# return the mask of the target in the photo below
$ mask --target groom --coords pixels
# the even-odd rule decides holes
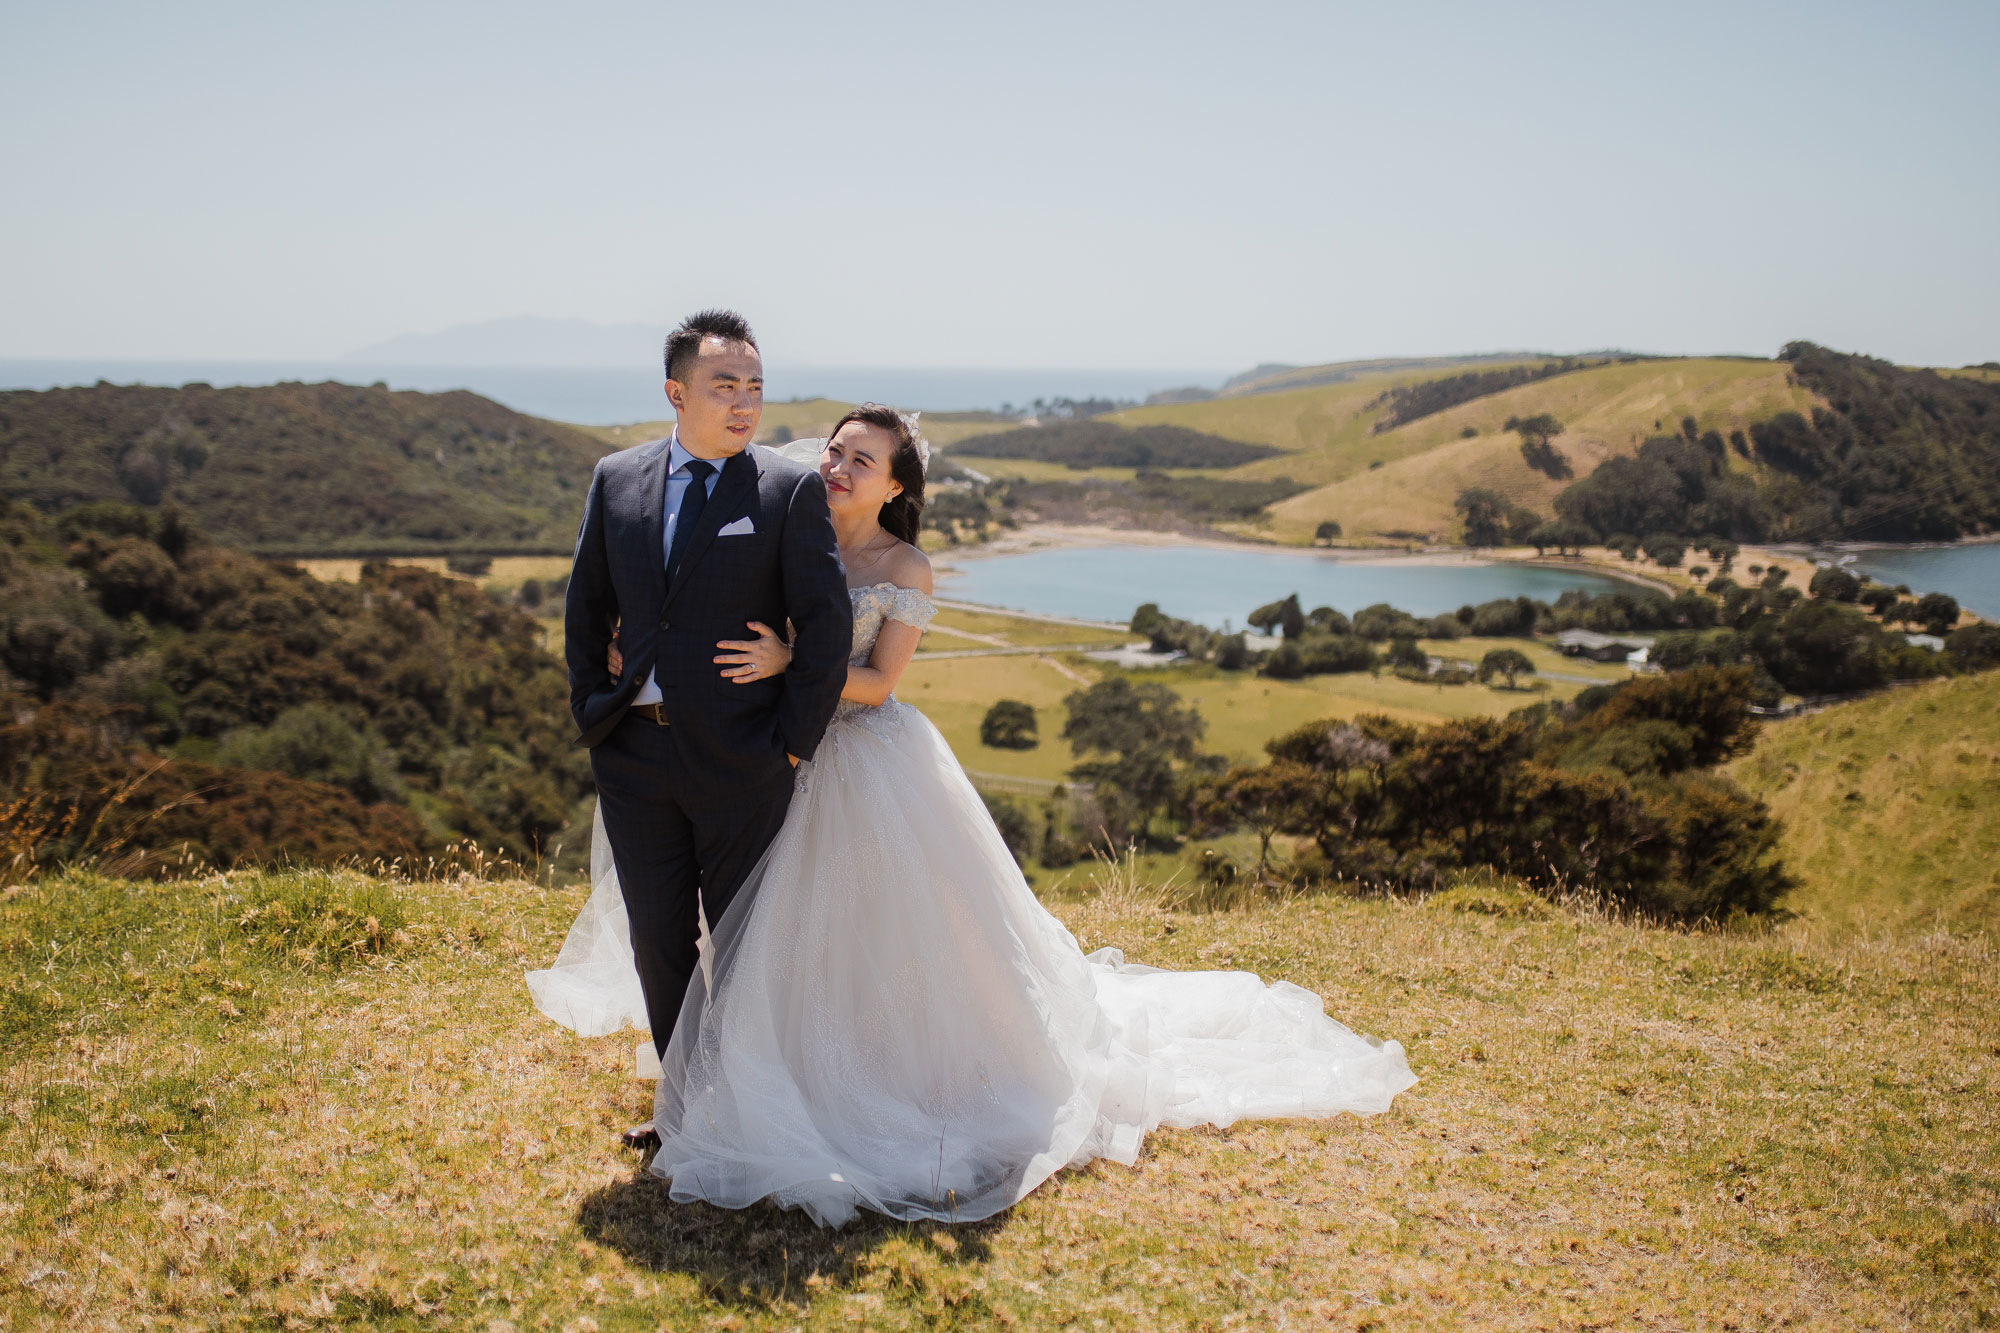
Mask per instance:
[[[657,1050],[664,1052],[697,961],[698,910],[715,923],[781,826],[793,788],[793,767],[814,753],[844,688],[852,612],[819,472],[749,446],[762,413],[762,360],[748,323],[732,312],[711,310],[687,318],[665,341],[666,394],[677,416],[672,437],[607,456],[598,463],[587,498],[564,609],[572,713],[591,758],[602,816],[628,912],[634,957]],[[717,641],[750,638],[752,621],[795,628],[794,655],[784,676],[741,684],[720,676]],[[615,630],[625,663],[620,677],[609,675],[606,652]],[[641,1125],[626,1140],[643,1146],[652,1127]]]

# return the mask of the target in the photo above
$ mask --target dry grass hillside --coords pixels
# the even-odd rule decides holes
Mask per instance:
[[[1434,371],[1357,380],[1320,388],[1140,409],[1120,415],[1125,422],[1166,421],[1289,450],[1287,457],[1262,460],[1224,474],[1235,479],[1286,475],[1318,487],[1273,506],[1274,532],[1282,540],[1308,540],[1319,521],[1336,520],[1350,539],[1405,532],[1447,537],[1457,525],[1452,501],[1465,486],[1486,487],[1548,515],[1555,494],[1569,484],[1528,467],[1503,423],[1510,417],[1552,413],[1568,428],[1554,445],[1580,477],[1614,454],[1631,453],[1648,434],[1675,429],[1685,416],[1726,434],[1787,410],[1810,411],[1812,396],[1791,383],[1785,363],[1731,358],[1685,358],[1608,364],[1560,375],[1472,401],[1377,435],[1371,429],[1385,409],[1368,405],[1392,385],[1437,377]]]
[[[1372,425],[1387,409],[1369,404],[1391,389],[1461,372],[1462,367],[1422,368],[1389,372],[1365,371],[1339,382],[1298,389],[1223,397],[1199,402],[1132,408],[1108,418],[1126,425],[1171,424],[1283,450],[1292,457],[1265,460],[1231,471],[1230,476],[1292,475],[1298,480],[1328,480],[1366,467],[1372,459],[1396,457],[1405,442],[1371,434]],[[1479,365],[1478,370],[1497,370],[1523,364],[1540,364],[1544,357]]]
[[[164,1328],[821,1329],[845,1328],[1976,1329],[2000,1320],[2000,968],[1983,938],[1834,936],[1799,925],[1741,934],[1665,932],[1491,888],[1464,887],[1423,902],[1314,897],[1212,914],[1179,911],[1116,877],[1054,907],[1084,942],[1176,968],[1241,967],[1310,987],[1357,1030],[1401,1039],[1422,1081],[1382,1117],[1157,1133],[1136,1166],[1067,1171],[1006,1215],[971,1227],[896,1226],[871,1218],[829,1233],[790,1213],[675,1205],[616,1140],[651,1096],[630,1074],[632,1034],[581,1041],[533,1012],[520,973],[551,958],[584,888],[470,878],[419,882],[293,871],[142,885],[76,875],[11,888],[0,908],[0,1325],[11,1330]]]
[[[1753,751],[1731,764],[1731,775],[1764,798],[1784,823],[1782,855],[1803,883],[1783,904],[1813,923],[1867,930],[1943,928],[1990,931],[2000,926],[2000,671],[1895,689],[1766,727]]]
[[[766,402],[761,416],[758,437],[760,442],[771,443],[780,433],[788,433],[788,438],[823,437],[853,404],[824,398]],[[989,413],[926,413],[923,417],[924,435],[934,444],[946,448],[960,439],[1002,428]],[[587,433],[612,446],[622,448],[665,437],[673,432],[674,420],[664,419],[621,425],[572,427]]]

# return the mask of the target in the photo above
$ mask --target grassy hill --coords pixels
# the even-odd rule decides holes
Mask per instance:
[[[1319,522],[1332,518],[1351,537],[1396,533],[1450,534],[1457,523],[1452,503],[1460,489],[1479,485],[1549,515],[1555,494],[1568,484],[1529,467],[1520,456],[1519,439],[1501,428],[1509,417],[1552,413],[1568,427],[1553,443],[1579,477],[1613,454],[1632,453],[1645,437],[1693,415],[1702,429],[1736,430],[1786,411],[1810,412],[1814,398],[1792,383],[1785,363],[1731,358],[1681,358],[1607,364],[1563,374],[1460,405],[1377,435],[1372,429],[1386,409],[1373,403],[1389,386],[1435,377],[1436,370],[1375,377],[1320,388],[1133,410],[1119,420],[1173,422],[1227,437],[1284,448],[1288,454],[1233,469],[1229,477],[1290,476],[1317,488],[1273,505],[1274,533],[1284,540],[1307,540]]]
[[[788,1212],[674,1204],[615,1137],[650,1106],[650,1085],[630,1077],[634,1033],[581,1041],[533,1012],[520,974],[552,959],[584,886],[467,877],[415,882],[293,871],[144,885],[77,875],[14,887],[0,904],[0,1321],[18,1330],[206,1327],[683,1329],[988,1328],[1982,1328],[2000,1318],[1999,967],[1988,943],[1960,938],[1836,939],[1799,925],[1749,934],[1663,932],[1472,886],[1420,902],[1319,897],[1216,913],[1177,912],[1114,878],[1052,905],[1088,949],[1115,944],[1149,965],[1246,968],[1310,988],[1356,1030],[1402,1040],[1421,1081],[1382,1117],[1155,1133],[1136,1164],[1066,1171],[1001,1218],[957,1228],[863,1220],[829,1233]]]
[[[52,512],[103,499],[178,506],[217,540],[267,553],[320,554],[569,549],[592,468],[605,449],[583,431],[517,413],[467,391],[432,394],[328,383],[243,388],[114,386],[0,393],[0,495]]]
[[[1731,764],[1732,776],[1765,799],[1784,823],[1783,856],[1804,883],[1783,904],[1813,922],[1875,929],[1946,927],[1962,930],[2000,928],[2000,673],[1990,672],[1890,691],[1766,727],[1754,751]]]
[[[1522,352],[1501,352],[1463,356],[1379,358],[1305,366],[1261,366],[1227,380],[1217,397],[1227,398],[1286,391],[1409,372],[1420,372],[1419,378],[1429,378],[1452,372],[1491,369],[1514,363],[1543,361],[1551,358],[1543,354]]]
[[[757,441],[770,444],[780,438],[823,437],[854,404],[823,398],[765,402]],[[964,438],[1008,427],[1012,420],[989,412],[923,413],[922,430],[931,443],[944,449]],[[669,418],[624,425],[576,427],[614,448],[623,448],[670,435],[675,423]]]

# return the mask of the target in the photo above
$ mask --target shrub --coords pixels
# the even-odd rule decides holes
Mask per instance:
[[[1019,804],[1006,798],[982,793],[982,800],[998,831],[1017,865],[1025,865],[1033,854],[1033,820]]]
[[[1967,669],[1981,670],[2000,665],[2000,625],[1979,621],[1953,631],[1947,641],[1947,651],[1960,666]]]
[[[215,753],[216,760],[227,766],[271,771],[347,789],[364,802],[398,799],[402,795],[392,759],[379,740],[363,735],[332,707],[316,704],[295,707],[280,715],[268,728],[242,728],[225,735]]]
[[[1836,567],[1829,567],[1818,570],[1809,582],[1809,594],[1816,599],[1852,603],[1858,599],[1861,591],[1861,581],[1848,571]]]
[[[1003,699],[996,702],[987,712],[981,722],[980,737],[982,744],[990,747],[1025,750],[1036,747],[1039,743],[1036,712],[1031,705],[1017,700]]]
[[[1488,651],[1483,657],[1477,669],[1477,678],[1483,682],[1489,680],[1495,675],[1503,675],[1506,679],[1508,689],[1516,688],[1516,678],[1523,674],[1534,674],[1536,669],[1532,661],[1525,653],[1513,648],[1497,648]]]
[[[1926,594],[1917,600],[1915,608],[1917,619],[1930,634],[1942,635],[1949,631],[1959,618],[1960,608],[1956,600],[1949,595],[1935,592]]]

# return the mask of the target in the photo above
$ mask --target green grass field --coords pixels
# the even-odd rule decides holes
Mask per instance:
[[[1783,904],[1812,922],[1871,930],[1942,928],[1991,931],[2000,926],[2000,671],[1895,689],[1809,715],[1767,725],[1754,751],[1730,765],[1731,776],[1766,799],[1784,823],[1782,855],[1803,883]]]
[[[1209,730],[1203,747],[1237,762],[1261,762],[1265,740],[1315,719],[1378,712],[1419,723],[1476,715],[1498,716],[1541,699],[1567,699],[1586,687],[1578,682],[1522,679],[1517,690],[1500,684],[1432,685],[1364,672],[1287,681],[1219,670],[1204,663],[1129,673],[1135,679],[1163,682],[1200,710]],[[1080,657],[1063,657],[1059,662],[1035,657],[974,658],[912,663],[897,696],[926,714],[943,734],[965,767],[976,772],[1047,781],[1059,780],[1077,760],[1058,738],[1063,720],[1062,699],[1084,685],[1064,671],[1092,680],[1111,669]],[[1038,711],[1042,741],[1035,749],[1020,751],[988,747],[979,742],[979,724],[990,705],[1002,697],[1022,700]],[[1580,665],[1545,647],[1511,640],[1505,644],[1526,649],[1541,668],[1610,680],[1624,678],[1624,668],[1575,669]],[[1476,657],[1501,641],[1463,640],[1424,645],[1440,656]],[[943,647],[943,639],[926,639],[926,650]]]
[[[992,641],[991,646],[1047,646],[1094,642],[1117,643],[1136,642],[1135,637],[1123,631],[951,608],[940,609],[931,627],[942,632],[922,643],[921,651],[948,651],[982,646],[985,641]]]
[[[1067,1170],[1000,1218],[960,1228],[863,1220],[826,1232],[790,1212],[674,1204],[616,1136],[650,1107],[650,1085],[630,1076],[634,1033],[582,1041],[532,1011],[521,973],[552,958],[585,887],[467,878],[412,882],[290,871],[142,885],[74,875],[6,889],[0,917],[0,1320],[8,1329],[255,1328],[648,1330],[1035,1329],[1983,1329],[2000,1320],[2000,967],[1984,939],[1835,937],[1800,925],[1740,934],[1658,931],[1492,889],[1461,888],[1423,902],[1316,897],[1210,914],[1167,911],[1145,892],[1110,884],[1051,904],[1087,948],[1116,944],[1137,961],[1177,968],[1244,968],[1310,988],[1356,1030],[1403,1041],[1421,1081],[1381,1117],[1154,1133],[1136,1165]]]

